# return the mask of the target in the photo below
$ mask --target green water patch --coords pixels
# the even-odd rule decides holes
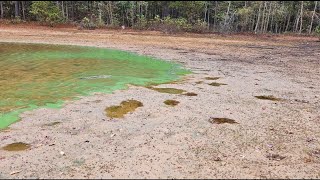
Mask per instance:
[[[235,120],[227,118],[210,118],[209,121],[210,123],[215,124],[222,124],[226,123],[231,124],[238,124]]]
[[[7,145],[1,148],[4,150],[7,151],[21,151],[29,149],[31,146],[29,144],[21,142],[16,142],[18,143],[12,143]]]
[[[143,105],[144,104],[139,101],[135,100],[129,100],[125,101],[122,101],[119,106],[113,106],[107,107],[105,111],[106,111],[107,116],[113,118],[123,118],[125,114],[135,111],[138,107],[142,107]]]
[[[275,97],[276,96],[269,95],[267,96],[264,95],[260,96],[254,96],[258,99],[265,100],[277,101],[281,101],[283,99],[279,98]]]
[[[0,129],[5,127],[18,120],[21,113],[41,107],[60,108],[66,100],[73,100],[83,96],[87,96],[96,92],[109,93],[121,89],[126,89],[128,84],[140,86],[145,86],[149,84],[161,84],[179,80],[183,75],[191,73],[190,71],[183,69],[180,65],[146,56],[142,56],[137,54],[123,51],[92,47],[57,45],[34,44],[12,43],[0,43]]]
[[[174,100],[166,100],[163,102],[167,105],[171,106],[175,106],[179,104],[181,102]]]

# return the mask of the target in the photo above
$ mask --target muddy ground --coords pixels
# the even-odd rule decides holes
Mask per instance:
[[[198,96],[190,96],[162,93],[143,87],[130,86],[128,90],[120,90],[110,94],[97,94],[67,103],[62,109],[39,109],[23,113],[20,121],[0,132],[0,147],[16,142],[24,142],[30,144],[30,148],[23,151],[10,151],[0,150],[0,178],[320,178],[320,45],[316,38],[309,37],[236,35],[201,35],[191,34],[167,35],[157,32],[143,32],[127,30],[107,30],[81,31],[74,28],[51,28],[36,26],[0,25],[0,42],[15,42],[68,44],[121,49],[180,63],[195,73],[186,76],[182,81],[170,84],[164,84],[157,86],[182,89],[194,93]],[[106,117],[105,108],[130,99],[141,101],[144,105],[120,119]],[[232,118],[236,123],[215,123],[212,118]],[[254,96],[270,96],[282,98],[278,101],[262,100]],[[180,101],[176,106],[169,106],[163,103],[169,99]],[[210,86],[214,82],[227,84],[220,86]],[[221,77],[216,80],[209,80],[205,77]]]

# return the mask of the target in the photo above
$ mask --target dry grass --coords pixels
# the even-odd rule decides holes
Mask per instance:
[[[197,94],[192,92],[189,92],[182,95],[191,96],[197,96]]]
[[[205,77],[206,80],[215,80],[220,79],[220,77]]]
[[[171,106],[175,106],[179,104],[181,102],[174,100],[168,100],[164,101],[165,104]]]
[[[143,105],[140,101],[134,100],[130,100],[126,101],[122,101],[120,105],[118,106],[113,106],[107,107],[105,111],[106,111],[108,117],[115,118],[123,118],[126,113],[132,112],[139,107],[142,107]]]
[[[19,142],[15,143],[9,144],[3,147],[2,149],[6,151],[21,151],[29,149],[31,146],[28,144],[22,142]]]
[[[222,124],[226,123],[231,124],[238,124],[235,120],[227,118],[210,118],[209,121],[210,123],[215,124]]]
[[[216,86],[219,87],[217,86],[227,85],[227,84],[215,82],[211,82],[213,83],[208,84],[212,86]]]
[[[150,89],[157,91],[161,93],[176,94],[181,94],[187,91],[185,91],[185,90],[173,88],[159,88],[147,87]]]
[[[275,97],[271,95],[267,96],[261,95],[263,96],[254,96],[257,98],[263,100],[280,101],[282,100],[282,99]]]

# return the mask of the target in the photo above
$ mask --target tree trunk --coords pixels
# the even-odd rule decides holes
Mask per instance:
[[[262,3],[260,2],[258,14],[258,17],[256,25],[254,32],[257,33],[257,32],[259,25],[260,18],[261,14],[261,11]]]
[[[210,30],[210,8],[208,3],[208,8],[207,21],[208,25],[207,23],[208,27],[208,30]]]
[[[0,1],[0,13],[1,15],[0,16],[2,20],[4,17],[4,12],[3,5],[3,1]]]
[[[215,1],[215,6],[214,17],[213,28],[216,29],[217,19],[217,11],[218,5],[218,1]]]
[[[105,8],[107,16],[106,23],[106,24],[110,25],[111,24],[110,15],[109,5],[109,1],[105,2],[107,3]]]
[[[166,1],[163,2],[165,3],[161,5],[163,5],[162,8],[162,18],[164,18],[170,15],[169,11],[168,2]]]
[[[87,7],[86,11],[87,15],[90,9],[90,4],[88,0],[87,2]],[[62,9],[63,9],[63,8],[62,7]]]
[[[23,20],[27,19],[25,17],[25,1],[21,1],[22,9]]]
[[[68,0],[67,2],[66,0],[65,5],[66,13],[65,11],[66,16],[66,20],[67,22],[69,18],[68,7]]]
[[[292,15],[288,14],[288,18],[287,23],[285,30],[286,31],[288,31],[289,26],[290,22],[291,16]]]
[[[112,3],[111,5],[112,1],[108,1],[108,4],[110,13],[109,17],[110,19],[110,23],[113,25],[114,24],[113,19],[113,13],[112,9],[113,11],[112,7]]]
[[[62,15],[64,19],[65,17],[64,5],[64,1],[62,1],[61,3]]]
[[[228,18],[229,20],[229,14],[231,3],[231,1],[227,2],[229,3],[228,6],[227,11],[225,15],[224,28],[225,28],[227,21]]]
[[[254,31],[255,25],[254,27],[255,23],[255,18],[256,20],[255,16],[257,15],[253,14],[252,23],[250,30],[253,31]]]
[[[73,22],[74,20],[74,15],[75,17],[74,13],[75,6],[74,2],[76,1],[71,1],[71,18]]]
[[[102,2],[99,2],[98,4],[98,8],[99,16],[98,17],[99,21],[99,25],[103,24],[102,23],[102,12],[101,5],[102,7]]]
[[[142,1],[137,1],[138,12],[139,14],[139,20],[138,18],[139,22],[139,27],[141,24],[141,3],[140,2]]]
[[[125,13],[126,11],[126,22],[127,22],[126,26],[130,26],[129,19],[129,11],[126,10]]]
[[[298,14],[295,22],[295,32],[298,32],[298,27],[300,18],[300,14],[299,16]]]
[[[149,19],[148,10],[148,4],[146,4],[145,9],[145,15],[146,19]]]
[[[267,5],[266,7],[266,0],[264,3],[264,6],[262,14],[262,21],[260,31],[261,32],[263,33],[265,22],[264,24],[265,20],[265,13]]]
[[[125,14],[126,12],[123,6],[122,8],[123,8],[122,19],[122,23],[123,27],[125,24],[125,19],[124,21],[125,18]]]
[[[19,18],[19,1],[14,1],[15,7],[15,18]]]
[[[131,10],[131,26],[134,26],[134,19],[135,13],[134,8],[135,10],[134,2],[131,1],[132,5]]]
[[[246,15],[245,20],[244,26],[242,27],[241,32],[248,30],[248,17],[249,19],[248,15]]]
[[[301,16],[300,25],[299,33],[300,35],[302,31],[303,17],[303,3],[304,5],[303,1],[301,1],[301,5],[300,18]]]
[[[315,14],[315,13],[317,6],[317,1],[315,1],[315,5],[314,10],[312,16],[310,25],[309,30],[309,34],[311,34],[312,30],[313,22]]]
[[[276,14],[275,12],[278,8],[278,4],[276,3],[275,3],[272,9],[271,18],[270,30],[273,34],[275,31],[275,24],[277,23],[276,20],[276,16],[275,18]]]
[[[270,17],[272,4],[272,0],[270,3],[269,11],[268,12],[266,24],[264,28],[264,32],[267,32],[269,24]]]
[[[204,16],[204,22],[206,22],[207,11],[208,7],[207,4],[207,0],[205,3]]]

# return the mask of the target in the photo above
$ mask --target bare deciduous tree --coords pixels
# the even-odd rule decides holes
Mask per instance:
[[[311,34],[312,30],[313,23],[316,10],[317,6],[317,3],[319,2],[315,1],[315,4],[312,16],[310,25],[309,30],[309,32],[307,33]]]

